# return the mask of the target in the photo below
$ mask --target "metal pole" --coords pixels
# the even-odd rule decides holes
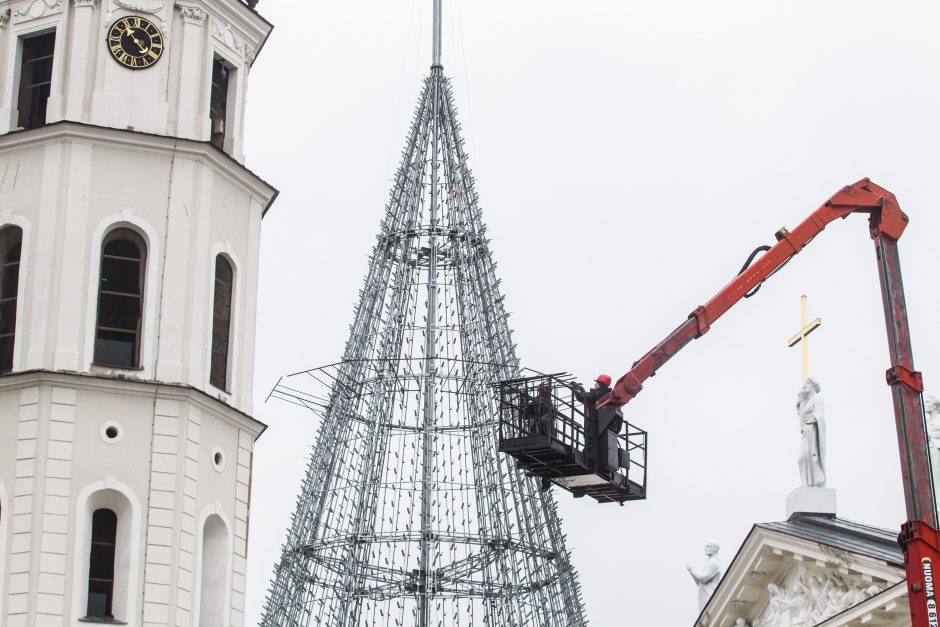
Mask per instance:
[[[431,142],[431,178],[430,185],[428,289],[425,329],[425,378],[423,424],[422,494],[421,505],[421,529],[419,579],[419,605],[418,626],[423,627],[430,625],[431,565],[431,547],[433,534],[431,522],[431,487],[434,471],[434,440],[433,435],[436,419],[436,358],[438,267],[438,242],[437,233],[440,206],[439,183],[439,158],[441,126],[440,121],[441,84],[440,75],[432,76],[432,101],[430,126]],[[435,8],[439,7],[440,0],[435,0]]]
[[[441,25],[442,7],[442,0],[434,0],[433,7],[433,36],[432,59],[432,67],[441,66],[441,39],[442,29]]]

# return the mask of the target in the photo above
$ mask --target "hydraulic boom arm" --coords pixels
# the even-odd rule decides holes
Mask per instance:
[[[683,347],[708,331],[710,325],[803,249],[831,222],[854,213],[869,214],[870,234],[875,243],[888,337],[891,366],[886,372],[887,382],[892,388],[906,506],[909,520],[903,527],[899,540],[904,548],[913,627],[938,626],[937,602],[934,596],[933,567],[940,559],[940,545],[924,423],[921,374],[914,369],[897,243],[908,222],[894,195],[866,178],[840,190],[791,232],[782,229],[776,233],[777,243],[706,303],[695,310],[688,319],[633,365],[632,369],[617,381],[610,393],[598,401],[597,407],[622,407],[642,391],[643,383]]]

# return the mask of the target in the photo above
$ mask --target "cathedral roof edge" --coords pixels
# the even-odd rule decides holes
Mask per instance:
[[[897,532],[837,517],[805,515],[781,522],[759,523],[754,527],[782,533],[884,561],[895,566],[903,566],[903,552],[897,541]]]

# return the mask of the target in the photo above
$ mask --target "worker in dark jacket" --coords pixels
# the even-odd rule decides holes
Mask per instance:
[[[550,382],[542,382],[538,388],[538,395],[529,402],[524,409],[524,414],[529,434],[536,435],[552,435],[553,412],[552,389]]]
[[[523,410],[523,416],[525,420],[525,425],[529,435],[554,435],[554,410],[552,392],[552,386],[550,381],[544,381],[538,387],[537,397],[531,399]],[[548,491],[552,485],[548,477],[541,477],[540,486],[542,492]]]
[[[596,402],[611,391],[610,385],[612,380],[608,374],[601,374],[596,377],[594,387],[586,392],[583,387],[579,385],[574,390],[574,395],[576,399],[584,403],[586,407],[585,414],[585,445],[584,450],[587,457],[592,460],[595,455],[595,444],[598,433]],[[606,429],[618,434],[622,427],[622,420],[618,416],[607,425]]]
[[[612,380],[610,376],[606,374],[599,374],[595,380],[595,386],[589,391],[585,391],[584,387],[579,385],[574,391],[575,398],[580,401],[588,405],[593,409],[594,404],[602,397],[611,391],[610,385]]]

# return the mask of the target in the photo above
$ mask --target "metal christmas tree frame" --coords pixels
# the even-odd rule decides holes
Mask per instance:
[[[417,106],[341,363],[282,378],[271,395],[311,409],[320,419],[320,428],[279,563],[275,567],[262,622],[265,626],[491,625],[578,627],[585,625],[581,595],[550,492],[541,492],[538,481],[517,470],[512,459],[497,452],[498,411],[491,383],[519,376],[520,370],[456,116],[451,89],[440,64],[440,0],[435,0],[433,64]]]

